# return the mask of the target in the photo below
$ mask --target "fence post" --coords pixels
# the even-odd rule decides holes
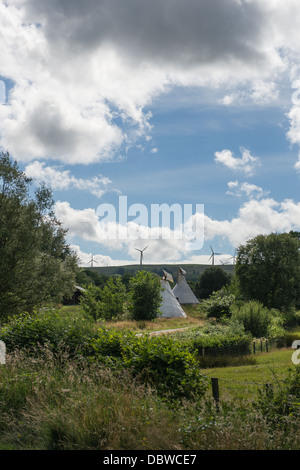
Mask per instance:
[[[206,356],[205,355],[205,349],[206,348],[202,347],[202,357]]]
[[[212,387],[212,391],[214,399],[216,403],[216,406],[218,412],[219,410],[219,389],[218,378],[211,378]]]
[[[265,342],[266,344],[266,352],[268,352],[268,343],[267,338]]]
[[[260,341],[261,347],[261,352],[263,352],[263,344],[262,340]]]
[[[255,341],[253,341],[253,352],[255,355]]]

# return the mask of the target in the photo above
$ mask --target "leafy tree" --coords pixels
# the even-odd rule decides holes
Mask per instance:
[[[260,235],[250,240],[244,245],[239,247],[236,260],[235,273],[241,294],[248,300],[256,300],[260,302],[268,308],[287,309],[293,305],[299,300],[300,294],[300,244],[298,236],[286,233],[280,234],[273,233],[269,235]]]
[[[196,296],[200,299],[207,299],[214,292],[219,290],[223,287],[230,284],[231,280],[231,275],[225,272],[220,266],[216,266],[206,268],[200,276],[195,284],[194,291]]]
[[[130,308],[134,320],[154,320],[159,314],[159,309],[162,301],[160,280],[158,276],[150,272],[143,271],[139,271],[135,276],[130,279],[129,285],[130,299],[131,299]]]
[[[74,288],[77,268],[77,258],[71,251],[65,240],[66,231],[55,217],[53,211],[53,202],[51,190],[42,185],[36,190],[34,196],[29,196],[31,180],[19,169],[17,162],[11,161],[9,154],[2,152],[0,156],[0,316],[4,318],[23,311],[31,312],[34,308],[50,301],[61,301],[65,295],[71,295]]]
[[[125,311],[125,307],[127,299],[126,288],[122,282],[120,277],[110,276],[105,284],[102,288],[93,284],[88,285],[85,292],[81,296],[80,303],[84,311],[96,320],[98,319],[111,320],[116,317],[122,315]]]

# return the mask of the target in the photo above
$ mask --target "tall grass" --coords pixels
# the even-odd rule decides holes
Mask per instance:
[[[222,401],[218,413],[211,397],[197,401],[193,400],[183,401],[180,405],[160,399],[152,388],[134,381],[129,373],[124,371],[116,375],[93,364],[87,364],[84,359],[80,360],[69,357],[65,349],[58,358],[47,347],[43,347],[34,357],[21,351],[8,354],[7,363],[1,370],[0,381],[0,442],[11,448],[17,449],[84,450],[138,450],[142,449],[161,450],[219,450],[224,449],[235,450],[258,449],[299,449],[300,444],[299,427],[299,413],[294,413],[292,417],[286,416],[284,426],[278,425],[274,428],[259,409],[253,408],[251,402]]]

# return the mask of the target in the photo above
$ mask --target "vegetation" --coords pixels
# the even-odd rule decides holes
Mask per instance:
[[[203,273],[199,277],[198,281],[196,282],[194,287],[195,295],[200,299],[206,299],[210,297],[213,292],[218,291],[225,286],[229,285],[231,281],[231,275],[227,273],[224,269],[219,266],[213,266],[205,269]]]
[[[299,301],[300,269],[300,240],[293,233],[273,234],[267,235],[260,235],[250,240],[244,245],[239,247],[236,260],[235,273],[242,296],[248,300],[256,300],[262,303],[265,307],[284,310],[296,305]]]
[[[70,249],[65,240],[66,232],[55,217],[52,210],[53,204],[51,191],[42,184],[36,192],[34,197],[30,197],[29,192],[31,180],[20,171],[16,162],[11,161],[9,154],[1,152],[0,157],[0,284],[0,317],[7,317],[13,313],[30,312],[36,307],[51,301],[59,302],[66,295],[71,294],[74,287],[77,264],[77,259]]]
[[[129,280],[130,304],[130,311],[134,320],[151,320],[155,318],[159,315],[159,309],[162,301],[161,292],[161,287],[159,277],[149,272],[141,271]]]
[[[299,429],[300,407],[300,366],[291,366],[291,350],[284,349],[300,338],[299,233],[259,236],[239,248],[234,278],[230,278],[223,267],[206,268],[199,279],[199,271],[195,267],[189,282],[201,299],[199,305],[185,307],[188,318],[160,319],[161,291],[158,267],[130,272],[122,266],[111,276],[94,269],[77,269],[76,260],[65,241],[66,232],[54,217],[51,191],[42,185],[31,198],[29,194],[30,182],[5,152],[0,158],[0,340],[5,342],[7,354],[5,366],[1,366],[0,385],[0,449],[124,449],[191,450],[214,449],[298,449],[300,444]],[[79,306],[53,307],[65,296],[71,294],[76,282],[86,288]],[[218,408],[211,395],[210,377],[216,377],[220,380],[221,396]],[[270,345],[267,353],[262,352],[262,343]]]

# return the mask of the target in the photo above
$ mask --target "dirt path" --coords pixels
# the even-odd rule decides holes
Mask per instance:
[[[192,327],[182,327],[184,328],[170,329],[154,331],[149,333],[149,336],[160,336],[164,334],[171,334],[176,332],[180,332],[190,328]],[[141,336],[146,333],[140,333],[136,335],[139,336]]]

